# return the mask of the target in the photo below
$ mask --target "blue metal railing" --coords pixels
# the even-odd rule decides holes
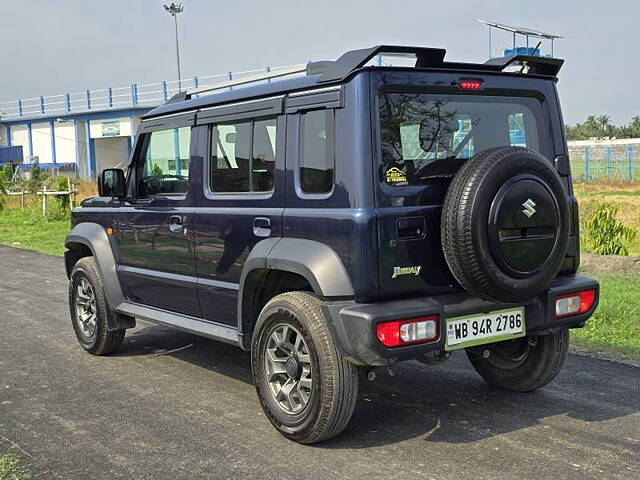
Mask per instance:
[[[615,144],[589,145],[585,146],[577,144],[569,145],[569,152],[573,179],[577,181],[628,181],[633,182],[640,181],[640,143],[635,139],[630,139],[629,143],[619,142]]]
[[[264,71],[276,71],[282,67],[267,67],[265,69],[235,72],[204,76],[195,76],[189,79],[164,81],[156,83],[142,85],[134,83],[127,87],[110,87],[73,93],[69,92],[50,96],[44,96],[0,102],[0,123],[4,120],[12,121],[27,118],[102,110],[142,106],[155,106],[163,103],[180,91],[180,87],[184,90],[212,85],[230,79],[234,79]]]

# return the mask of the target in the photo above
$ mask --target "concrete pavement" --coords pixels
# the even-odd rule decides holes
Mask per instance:
[[[251,382],[249,355],[236,348],[143,322],[128,333],[121,351],[108,357],[94,357],[84,352],[75,339],[68,315],[66,278],[62,259],[0,246],[0,451],[12,449],[24,457],[38,478],[87,479],[113,478],[140,479],[403,479],[635,479],[640,478],[640,368],[572,354],[556,382],[530,395],[501,392],[484,384],[460,352],[441,367],[430,368],[413,361],[399,365],[395,377],[384,373],[373,384],[363,381],[354,417],[342,436],[316,446],[301,446],[284,439],[271,426],[262,413]]]

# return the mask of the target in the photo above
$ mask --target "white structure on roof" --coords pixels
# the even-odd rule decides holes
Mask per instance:
[[[510,48],[505,48],[503,52],[497,56],[511,56],[519,54],[530,55],[540,55],[540,49],[536,46],[532,46],[530,41],[531,39],[546,40],[550,41],[550,52],[549,56],[554,57],[554,40],[562,38],[562,36],[543,32],[539,30],[523,27],[519,27],[507,24],[484,20],[477,20],[481,23],[487,25],[489,34],[489,58],[494,57],[494,48],[493,29],[509,33],[511,36]],[[524,44],[520,45],[518,44],[524,39]]]

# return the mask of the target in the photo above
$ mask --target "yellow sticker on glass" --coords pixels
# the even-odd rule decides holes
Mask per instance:
[[[402,170],[397,167],[392,167],[387,170],[385,175],[387,183],[391,184],[398,183],[407,182],[407,176]]]

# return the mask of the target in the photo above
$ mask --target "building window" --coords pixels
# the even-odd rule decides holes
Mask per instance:
[[[259,120],[217,125],[213,126],[211,130],[211,159],[209,169],[209,182],[211,191],[215,193],[268,192],[273,191],[276,153],[276,119]]]
[[[328,193],[332,190],[334,182],[334,168],[335,164],[334,151],[334,110],[316,110],[307,112],[301,115],[299,165],[299,174],[300,188],[304,193],[313,194],[323,194]]]

